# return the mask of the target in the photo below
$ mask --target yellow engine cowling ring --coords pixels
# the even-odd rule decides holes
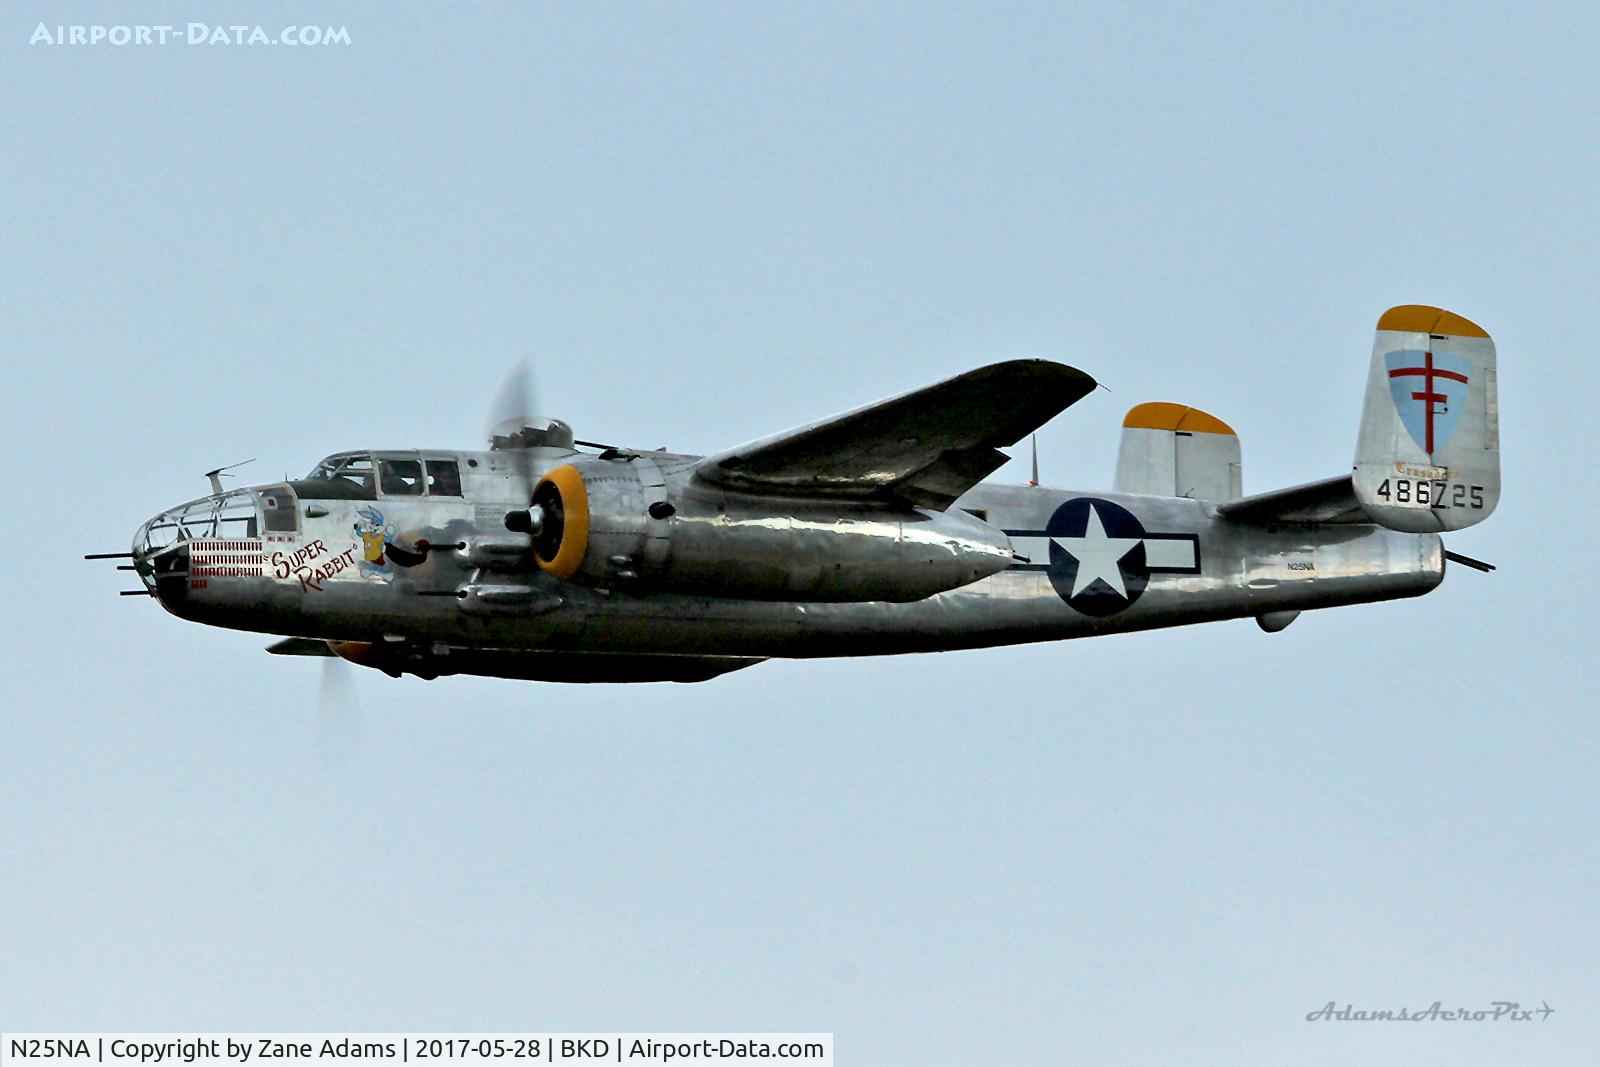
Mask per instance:
[[[590,519],[588,495],[583,477],[574,466],[567,464],[553,469],[544,475],[536,486],[533,495],[533,504],[544,511],[543,527],[533,539],[534,555],[540,567],[556,578],[569,580],[578,574],[588,550]]]

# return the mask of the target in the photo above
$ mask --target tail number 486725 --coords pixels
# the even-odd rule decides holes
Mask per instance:
[[[1376,489],[1376,495],[1386,501],[1394,504],[1437,509],[1450,508],[1464,508],[1480,510],[1485,506],[1483,487],[1439,480],[1396,478],[1385,479]]]

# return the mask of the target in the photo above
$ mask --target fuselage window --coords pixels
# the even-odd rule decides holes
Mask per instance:
[[[383,494],[389,496],[406,496],[421,495],[423,491],[422,466],[419,460],[379,459],[379,485]]]
[[[298,524],[295,498],[288,486],[280,485],[260,490],[261,500],[264,517],[264,530],[269,533],[292,533],[296,531]]]
[[[426,465],[429,495],[461,497],[461,481],[457,463],[453,460],[442,460],[428,459]]]

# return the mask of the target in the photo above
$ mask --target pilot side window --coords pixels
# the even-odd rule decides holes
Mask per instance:
[[[369,494],[375,491],[374,477],[371,458],[365,455],[359,455],[348,458],[333,471],[333,477],[344,480]]]
[[[445,460],[427,459],[426,464],[428,494],[436,496],[461,496],[461,481],[457,462],[453,460]]]
[[[380,459],[378,462],[380,491],[387,496],[410,496],[421,495],[423,491],[422,469],[420,461],[407,459]]]

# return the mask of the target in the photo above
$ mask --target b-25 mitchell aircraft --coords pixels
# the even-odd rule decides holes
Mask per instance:
[[[699,681],[775,658],[899,654],[1064,639],[1251,616],[1268,632],[1283,629],[1300,611],[1420,595],[1440,584],[1448,559],[1484,570],[1489,566],[1444,550],[1439,534],[1477,524],[1495,508],[1500,490],[1495,346],[1473,322],[1431,306],[1397,306],[1379,318],[1352,471],[1322,481],[1244,497],[1238,437],[1220,419],[1177,403],[1141,403],[1126,414],[1113,489],[1090,492],[984,483],[1013,445],[1096,387],[1088,373],[1056,363],[1026,359],[990,365],[916,391],[706,457],[585,444],[561,420],[524,418],[498,428],[487,451],[403,449],[335,453],[299,480],[225,491],[163,511],[140,527],[123,559],[167,610],[185,620],[286,636],[269,652],[340,657],[396,676],[466,674],[565,682]]]

